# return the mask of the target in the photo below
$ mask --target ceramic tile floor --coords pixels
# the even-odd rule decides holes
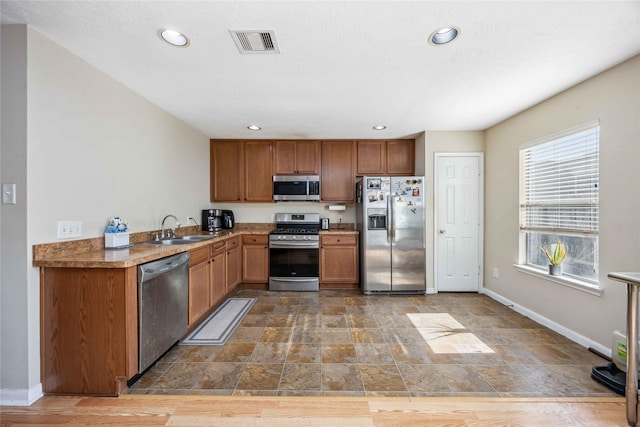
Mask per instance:
[[[330,290],[313,293],[273,292],[238,288],[233,296],[256,297],[256,302],[225,346],[175,346],[151,368],[129,389],[129,393],[176,394],[331,396],[617,396],[590,378],[591,368],[606,361],[567,339],[483,295],[477,294],[441,294],[421,296],[365,296],[355,290]]]

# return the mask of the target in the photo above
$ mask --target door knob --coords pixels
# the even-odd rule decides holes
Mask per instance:
[[[445,230],[444,229],[440,229],[439,232],[441,234],[445,234]]]

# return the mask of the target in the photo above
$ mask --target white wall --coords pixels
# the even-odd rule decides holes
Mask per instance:
[[[27,206],[26,199],[27,177],[27,120],[26,116],[27,106],[26,90],[27,86],[27,32],[25,26],[1,26],[1,48],[2,56],[0,77],[2,92],[1,112],[0,175],[2,183],[16,183],[17,195],[15,205],[0,205],[0,273],[0,390],[24,390],[14,395],[16,399],[29,400],[27,384],[34,385],[38,383],[37,371],[29,372],[29,366],[38,366],[30,358],[39,351],[37,322],[28,322],[26,316],[34,288],[27,286],[29,268],[27,237]],[[16,337],[5,341],[5,337]],[[34,333],[35,337],[30,337],[29,333]],[[35,394],[40,393],[36,386]]]
[[[425,201],[427,205],[426,214],[426,252],[427,288],[428,292],[433,292],[435,287],[434,266],[434,247],[435,233],[434,216],[435,212],[434,185],[435,153],[474,152],[484,152],[485,147],[484,142],[484,131],[428,131],[426,135],[425,164],[426,166],[425,181]]]
[[[625,284],[608,280],[607,273],[617,271],[640,271],[640,139],[640,55],[566,91],[486,131],[485,226],[485,288],[572,331],[606,348],[610,348],[612,331],[625,327],[626,299]],[[605,293],[600,297],[592,295],[516,271],[513,264],[518,262],[519,221],[518,216],[518,181],[519,145],[593,119],[600,119],[600,265],[599,282]],[[500,277],[496,280],[491,273],[494,267],[500,268]]]
[[[26,184],[19,185],[19,207],[26,219],[26,231],[12,250],[18,252],[19,263],[9,265],[2,256],[2,357],[0,372],[0,396],[4,404],[12,395],[9,390],[32,390],[40,383],[39,338],[39,284],[38,269],[32,267],[31,248],[33,244],[57,241],[57,222],[61,220],[81,220],[83,227],[83,239],[102,235],[108,217],[115,215],[127,217],[133,232],[158,228],[163,215],[176,214],[183,224],[188,216],[198,217],[209,198],[209,138],[160,109],[32,29],[24,26],[14,26],[5,30],[19,33],[18,37],[6,39],[3,25],[2,65],[4,86],[4,66],[27,54],[26,113],[11,111],[26,122],[27,139],[5,139],[4,126],[2,137],[3,165],[21,159],[5,159],[3,154],[9,150],[26,153]],[[2,91],[3,120],[7,107],[15,108],[15,100],[6,98]],[[3,206],[2,230],[10,226]],[[3,172],[2,181],[12,182],[14,177]],[[5,41],[14,48],[5,49]]]

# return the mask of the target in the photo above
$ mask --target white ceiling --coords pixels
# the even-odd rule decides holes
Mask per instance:
[[[640,53],[640,1],[406,1],[163,1],[2,1],[2,23],[26,23],[147,99],[213,138],[391,138],[414,135],[425,130],[483,130],[549,97]],[[239,54],[228,30],[274,30],[281,54]],[[431,46],[427,40],[430,33],[443,26],[458,26],[462,35],[448,46]],[[189,48],[176,48],[163,43],[156,34],[159,28],[178,29],[192,39]],[[255,123],[263,127],[261,132],[248,131],[245,126]],[[371,130],[378,123],[389,127],[383,131]]]

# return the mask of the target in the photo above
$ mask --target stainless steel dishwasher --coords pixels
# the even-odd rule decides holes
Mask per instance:
[[[189,253],[186,252],[155,261],[139,265],[137,272],[139,320],[139,371],[141,374],[185,334],[188,326],[188,281]]]

